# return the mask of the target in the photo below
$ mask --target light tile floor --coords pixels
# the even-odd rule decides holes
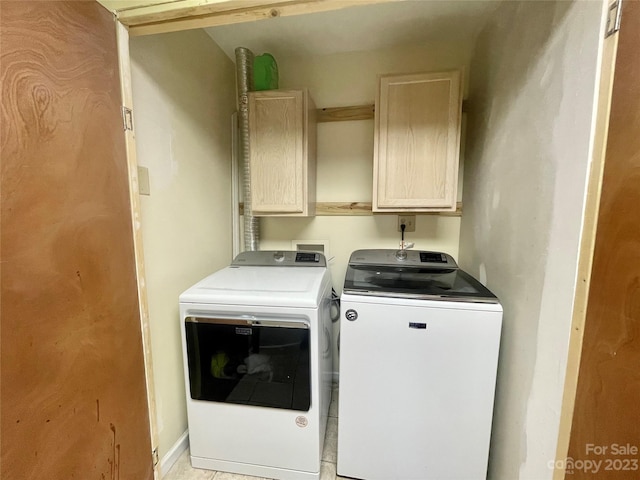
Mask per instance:
[[[336,470],[337,452],[338,418],[338,400],[339,392],[336,385],[332,392],[332,400],[329,410],[329,414],[321,464],[320,480],[330,480],[343,479],[344,477],[337,476]],[[198,469],[191,467],[189,456],[189,450],[186,450],[163,479],[164,480],[266,480],[262,478],[229,473]]]

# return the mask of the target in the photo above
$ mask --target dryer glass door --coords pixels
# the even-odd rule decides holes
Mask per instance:
[[[305,321],[295,322],[261,321],[238,319],[187,317],[184,322],[189,372],[190,394],[193,399],[200,400],[309,411],[311,397],[310,374],[309,330]]]

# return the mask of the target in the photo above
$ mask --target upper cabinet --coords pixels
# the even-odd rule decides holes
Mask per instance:
[[[410,211],[420,212],[437,211],[452,211],[456,209],[462,102],[460,70],[447,72],[381,76],[376,99],[375,120],[373,212],[387,212]]]
[[[315,214],[316,146],[316,112],[314,103],[306,90],[269,90],[249,93],[249,122],[251,197],[252,213],[257,216],[311,216]]]

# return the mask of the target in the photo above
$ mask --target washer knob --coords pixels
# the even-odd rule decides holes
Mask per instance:
[[[396,251],[395,256],[398,261],[405,261],[407,258],[407,251],[403,249]]]
[[[273,257],[276,262],[283,262],[285,258],[285,254],[286,253],[277,251],[277,252],[274,253]]]

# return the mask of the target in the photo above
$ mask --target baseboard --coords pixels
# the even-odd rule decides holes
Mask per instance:
[[[160,462],[160,472],[161,478],[167,474],[171,468],[177,461],[183,452],[187,449],[189,445],[189,441],[188,430],[186,430],[179,438],[176,442],[167,453],[168,454],[164,455]]]

